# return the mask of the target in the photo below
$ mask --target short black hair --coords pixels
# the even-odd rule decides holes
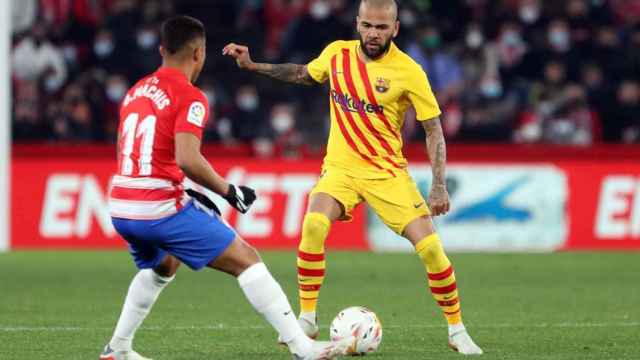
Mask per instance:
[[[161,33],[161,44],[172,56],[180,51],[192,41],[198,38],[206,38],[206,33],[205,28],[202,22],[192,17],[184,15],[178,15],[168,19],[162,24]]]

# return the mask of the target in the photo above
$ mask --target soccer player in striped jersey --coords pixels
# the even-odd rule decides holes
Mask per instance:
[[[112,179],[109,200],[110,212],[115,229],[128,242],[131,255],[140,270],[133,279],[112,338],[100,356],[102,360],[146,360],[132,348],[133,337],[163,289],[173,280],[180,264],[184,263],[194,271],[208,267],[225,272],[235,277],[249,302],[272,326],[288,346],[294,359],[305,360],[329,359],[345,353],[349,345],[313,341],[303,332],[280,285],[273,278],[255,250],[241,239],[220,217],[214,204],[204,195],[183,188],[185,175],[198,184],[220,195],[241,213],[246,213],[256,198],[254,191],[246,187],[229,184],[217,174],[200,152],[202,133],[209,116],[209,105],[203,93],[194,84],[205,62],[205,31],[202,23],[192,17],[178,16],[166,21],[162,27],[161,51],[163,62],[161,69],[141,80],[129,90],[121,106],[118,142],[118,172]]]
[[[431,217],[447,214],[450,204],[445,182],[446,149],[439,117],[441,113],[423,69],[391,41],[399,32],[398,9],[395,0],[361,0],[357,21],[357,29],[361,39],[352,41],[336,41],[328,45],[317,58],[306,65],[256,63],[252,61],[247,47],[231,43],[223,49],[223,54],[233,56],[239,67],[289,83],[308,85],[330,82],[329,96],[331,124],[327,150],[320,178],[310,195],[309,207],[304,218],[297,262],[301,312],[298,321],[309,336],[317,336],[316,311],[319,293],[325,274],[325,258],[324,243],[331,226],[336,221],[350,221],[353,208],[362,202],[366,202],[392,230],[408,239],[415,247],[416,252],[426,268],[429,288],[448,323],[448,340],[450,347],[462,354],[482,354],[482,350],[472,340],[462,322],[460,301],[453,268],[445,253],[439,237],[434,228]],[[407,171],[407,161],[402,153],[401,129],[405,112],[412,105],[426,133],[426,148],[432,164],[433,180],[427,205]]]

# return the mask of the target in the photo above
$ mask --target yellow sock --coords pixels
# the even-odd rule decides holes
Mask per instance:
[[[324,245],[325,241],[331,226],[331,222],[324,214],[318,213],[307,213],[304,218],[302,230],[302,237],[299,245],[297,262],[298,270],[299,295],[301,312],[316,312],[319,293],[324,279],[326,263],[325,264]]]
[[[442,310],[449,324],[458,324],[462,322],[460,305],[454,271],[450,262],[445,253],[438,235],[435,233],[421,240],[416,246],[416,251],[427,269],[428,283],[434,298]]]

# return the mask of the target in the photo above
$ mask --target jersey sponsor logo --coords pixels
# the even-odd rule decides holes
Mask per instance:
[[[381,93],[386,93],[390,88],[390,80],[380,77],[378,77],[376,81],[375,87],[376,91],[380,92]]]
[[[191,104],[188,112],[187,121],[199,127],[203,127],[206,112],[204,104],[196,101]]]
[[[364,99],[356,99],[347,94],[340,94],[336,91],[332,89],[331,91],[331,95],[334,101],[341,106],[344,111],[355,112],[364,112],[372,114],[384,114],[384,107],[381,105],[375,105],[368,102]]]

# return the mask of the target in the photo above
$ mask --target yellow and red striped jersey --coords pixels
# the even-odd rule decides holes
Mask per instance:
[[[331,127],[324,165],[337,167],[347,172],[350,176],[358,178],[375,179],[392,177],[402,171],[406,171],[407,161],[402,152],[403,143],[401,133],[405,113],[411,104],[415,107],[418,121],[432,120],[441,113],[424,71],[419,65],[392,43],[386,55],[376,61],[364,62],[358,55],[359,40],[333,42],[324,49],[319,57],[310,62],[307,66],[308,71],[312,78],[321,83],[330,80]]]

